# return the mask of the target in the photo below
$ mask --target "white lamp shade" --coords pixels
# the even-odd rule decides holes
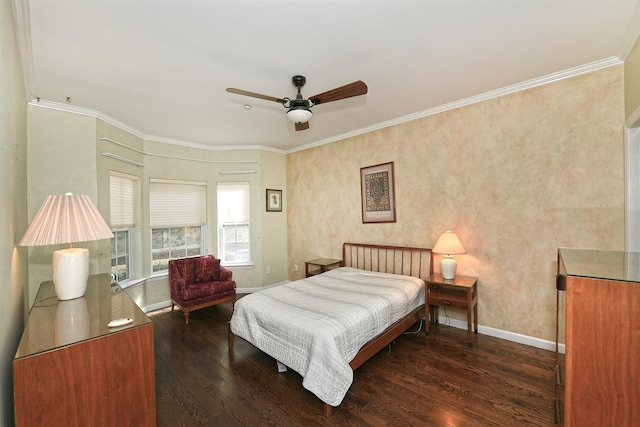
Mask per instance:
[[[312,117],[312,113],[309,109],[303,108],[295,108],[297,109],[291,108],[287,113],[287,117],[292,121],[296,123],[304,123],[308,121]]]
[[[451,255],[458,254],[462,254],[466,253],[466,250],[458,237],[455,232],[449,230],[443,233],[442,233],[432,250],[434,253]]]
[[[462,254],[466,253],[466,250],[457,236],[455,232],[449,230],[443,233],[442,233],[432,250],[433,253],[444,254],[440,264],[441,266],[441,272],[444,279],[449,280],[454,279],[457,267],[457,263],[452,255],[457,254]]]

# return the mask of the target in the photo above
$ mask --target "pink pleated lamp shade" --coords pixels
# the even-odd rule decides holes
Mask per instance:
[[[59,300],[69,300],[82,297],[86,290],[89,271],[89,251],[85,248],[72,248],[74,243],[114,238],[110,228],[88,196],[68,194],[49,196],[40,208],[20,242],[19,246],[38,246],[62,244],[70,243],[70,248],[53,251],[53,280],[56,293]]]
[[[47,198],[37,213],[19,244],[21,246],[40,246],[109,239],[114,236],[110,228],[87,195],[75,195],[68,193],[64,195],[54,195]]]

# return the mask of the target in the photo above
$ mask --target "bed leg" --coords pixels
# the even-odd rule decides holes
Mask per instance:
[[[324,404],[324,416],[328,418],[329,417],[332,415],[332,406],[326,403],[322,403]]]
[[[228,323],[228,347],[229,351],[231,351],[233,350],[234,342],[234,335],[231,330],[230,323],[229,321]]]

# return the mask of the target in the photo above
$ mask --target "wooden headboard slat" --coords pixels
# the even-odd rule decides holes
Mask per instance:
[[[402,246],[383,245],[352,243],[343,243],[343,265],[365,270],[407,275],[418,277],[426,280],[429,275],[433,273],[433,255],[430,248],[425,248]]]

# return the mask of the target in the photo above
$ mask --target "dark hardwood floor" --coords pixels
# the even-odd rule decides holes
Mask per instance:
[[[554,395],[553,367],[554,353],[482,335],[474,336],[473,349],[466,346],[466,331],[442,325],[433,327],[429,336],[423,332],[400,336],[391,347],[381,352],[354,372],[354,381],[342,404],[334,409],[331,418],[324,418],[322,402],[302,386],[302,376],[291,370],[278,374],[275,360],[237,336],[233,353],[227,350],[227,324],[231,314],[231,304],[226,303],[191,313],[187,326],[181,311],[156,313],[151,315],[154,324],[157,404],[157,423],[158,427],[195,426],[517,426],[523,425],[550,426],[554,423],[553,399]]]

